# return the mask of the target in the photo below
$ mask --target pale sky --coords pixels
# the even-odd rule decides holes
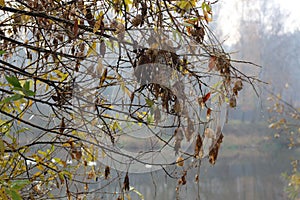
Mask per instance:
[[[275,0],[281,7],[283,10],[290,14],[289,18],[287,19],[286,30],[284,31],[291,31],[300,30],[300,1],[296,0]]]
[[[263,0],[270,2],[272,1],[273,3],[269,5],[270,9],[268,7],[268,13],[263,13],[259,6],[262,0],[221,0],[218,2],[220,9],[217,13],[217,18],[218,28],[222,33],[221,40],[226,40],[226,44],[230,45],[238,42],[240,36],[239,29],[241,21],[240,19],[242,16],[246,20],[258,20],[262,22],[267,30],[271,28],[267,25],[270,21],[268,19],[268,15],[273,15],[272,11],[273,12],[277,11],[273,8],[280,8],[282,13],[288,16],[286,19],[281,19],[284,23],[284,27],[281,33],[286,33],[293,32],[300,29],[300,1],[294,0]],[[246,6],[243,6],[242,2],[246,2]]]

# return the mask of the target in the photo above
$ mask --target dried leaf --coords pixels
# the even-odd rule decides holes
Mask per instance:
[[[174,132],[175,142],[174,148],[175,150],[175,155],[177,155],[179,151],[179,150],[181,147],[181,142],[184,138],[183,133],[181,129],[182,128],[176,128]]]
[[[103,65],[101,57],[100,59],[99,57],[98,62],[96,68],[96,73],[99,77],[101,74],[103,69]]]
[[[178,184],[181,185],[185,185],[186,183],[186,176],[187,174],[185,170],[181,178],[179,179]]]
[[[75,158],[76,160],[80,160],[82,156],[82,154],[81,150],[77,150],[75,154]]]
[[[243,89],[243,84],[241,80],[237,80],[234,85],[234,88],[238,89],[236,90],[239,91]]]
[[[124,177],[123,187],[125,191],[129,191],[130,187],[129,184],[129,180],[128,173],[127,171],[125,178]]]
[[[197,175],[199,174],[195,175],[195,182],[199,182],[199,175]]]
[[[59,130],[62,135],[66,127],[64,120],[64,116],[61,121]],[[53,96],[52,95],[52,97],[53,97]]]
[[[103,16],[103,12],[101,12],[100,15],[99,19],[98,19],[94,25],[93,32],[95,33],[100,29],[101,30],[101,34],[103,34],[104,30],[103,28],[104,28]]]
[[[122,41],[124,39],[125,35],[125,28],[124,24],[120,23],[117,23],[116,29],[116,33],[119,40]]]
[[[91,170],[88,174],[87,180],[88,179],[93,179],[95,177],[95,173],[94,170]]]
[[[78,25],[78,19],[76,19],[74,20],[74,24],[73,31],[74,37],[77,37],[79,28]]]
[[[174,102],[173,109],[174,113],[179,114],[181,111],[181,106],[178,100],[176,98],[175,104]]]
[[[136,15],[136,17],[134,17],[132,21],[132,25],[136,27],[140,25],[142,23],[143,19],[142,15],[141,14],[137,14],[139,15]]]
[[[212,18],[210,17],[208,12],[204,12],[204,18],[207,23],[211,22],[212,20]]]
[[[101,39],[100,46],[100,56],[101,54],[103,58],[106,52],[106,45],[104,41],[102,40]]]
[[[159,108],[156,108],[154,112],[154,119],[156,124],[158,124],[160,122],[161,118],[161,113]]]
[[[229,101],[229,105],[231,108],[235,108],[236,106],[236,97],[233,95],[232,95]]]
[[[203,155],[200,155],[202,151],[202,144],[203,144],[201,136],[198,134],[197,137],[195,145],[194,153],[194,157],[199,158],[203,157],[201,156]]]
[[[213,70],[216,66],[216,57],[215,56],[211,56],[209,60],[208,68],[208,72],[209,71]]]
[[[202,27],[198,27],[197,25],[194,29],[190,30],[190,34],[192,35],[196,42],[201,43],[203,42],[205,34],[204,28]]]
[[[95,55],[97,55],[96,49],[97,43],[95,42],[94,41],[90,47],[89,47],[86,57],[87,57],[94,54]]]
[[[178,155],[179,150],[181,147],[181,140],[175,140],[174,151],[175,149],[175,155]]]
[[[0,0],[0,6],[3,7],[5,6],[5,0]]]
[[[87,20],[89,25],[93,27],[94,27],[95,23],[95,20],[90,8],[88,8],[90,7],[86,8],[86,15],[85,16]]]
[[[209,92],[203,97],[202,98],[203,103],[205,103],[210,97],[211,93]]]
[[[187,128],[185,130],[185,136],[188,142],[189,142],[192,137],[193,134],[195,130],[194,129],[193,121],[189,118],[187,118]]]
[[[105,68],[103,73],[102,74],[101,78],[100,79],[99,87],[103,87],[102,86],[107,77],[107,68]]]
[[[106,181],[109,177],[110,173],[110,168],[111,167],[107,166],[105,168],[105,174],[104,172],[105,176]]]
[[[212,110],[209,108],[207,110],[206,117],[209,121],[211,114],[211,112]]]
[[[209,156],[209,162],[213,165],[214,165],[217,159],[219,149],[222,142],[223,137],[224,137],[222,133],[223,132],[220,132],[217,142],[210,147]]]
[[[215,136],[214,131],[210,128],[206,128],[204,132],[204,136],[207,138],[211,138],[211,139],[215,138]]]
[[[184,158],[180,156],[179,156],[176,161],[177,166],[178,166],[182,167],[184,164]]]
[[[209,91],[207,94],[200,98],[198,98],[198,102],[201,107],[204,107],[204,105],[209,98],[210,98],[211,94]]]

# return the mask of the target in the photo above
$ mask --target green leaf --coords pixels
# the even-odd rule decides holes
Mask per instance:
[[[18,191],[17,191],[13,189],[6,189],[6,193],[10,196],[12,200],[22,200],[22,198]]]
[[[12,90],[19,91],[23,91],[23,88],[19,87],[13,87]]]
[[[150,114],[148,114],[147,117],[147,122],[148,124],[152,124],[153,123],[155,119],[154,120],[154,115]]]
[[[5,76],[6,80],[13,86],[17,88],[22,88],[22,87],[17,77],[13,76],[8,77],[10,76]]]
[[[133,191],[134,192],[138,195],[141,200],[144,200],[144,196],[137,190],[133,187],[130,187],[130,191]]]
[[[15,95],[5,98],[4,100],[0,102],[2,104],[10,102],[19,100],[19,99],[23,98],[23,95],[19,94],[15,94]]]
[[[147,98],[145,99],[147,106],[148,104],[151,108],[154,104],[154,101],[151,100]]]
[[[27,131],[31,129],[25,127],[23,128],[22,128],[16,131],[16,134],[19,134]]]
[[[30,83],[31,82],[27,81],[23,84],[23,88],[26,90],[29,90],[30,88]]]
[[[1,56],[7,52],[3,50],[0,50],[0,56]]]
[[[30,90],[25,90],[24,88],[23,93],[27,96],[34,96],[35,94],[36,93]]]
[[[29,180],[16,180],[18,181],[14,181],[11,186],[12,189],[18,191],[22,189],[27,185],[31,183],[30,182]]]
[[[194,25],[190,23],[184,22],[181,24],[186,27],[194,27]]]

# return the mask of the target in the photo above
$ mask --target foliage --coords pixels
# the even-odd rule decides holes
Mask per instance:
[[[281,95],[276,95],[270,92],[271,96],[267,99],[272,103],[268,110],[271,114],[269,121],[270,122],[269,127],[275,130],[274,137],[277,138],[281,137],[285,138],[288,142],[288,148],[296,150],[300,145],[300,136],[299,138],[300,130],[300,122],[299,124],[300,116],[299,109],[296,108],[291,104],[285,101]],[[293,171],[289,173],[283,173],[283,177],[289,182],[286,188],[287,193],[289,198],[293,200],[299,198],[300,192],[300,176],[298,162],[299,162],[298,158],[294,158],[291,163],[293,167]]]
[[[98,182],[103,181],[108,185],[118,182],[110,198],[123,199],[130,199],[130,194],[135,193],[143,200],[142,194],[130,185],[130,176],[128,172],[152,168],[163,169],[170,177],[179,179],[178,188],[186,184],[187,170],[200,165],[202,160],[208,158],[211,164],[215,164],[223,136],[221,131],[224,106],[236,107],[236,99],[245,82],[252,84],[255,79],[247,76],[234,67],[229,54],[225,52],[220,44],[208,27],[212,19],[212,3],[205,1],[169,1],[104,0],[98,1],[29,0],[25,1],[5,0],[0,2],[1,25],[0,30],[0,65],[1,74],[0,90],[1,94],[0,105],[1,116],[0,121],[0,175],[1,197],[16,199],[27,198],[34,199],[63,198],[74,199],[93,198],[100,193],[106,193],[104,188],[97,188]],[[124,147],[134,145],[136,152],[125,151]],[[142,142],[134,138],[144,138],[145,133],[147,139]],[[110,167],[119,170],[112,174]]]

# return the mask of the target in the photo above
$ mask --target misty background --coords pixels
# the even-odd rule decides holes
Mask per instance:
[[[283,137],[275,137],[277,133],[272,129],[268,128],[269,120],[272,116],[267,110],[271,103],[267,100],[271,93],[281,96],[285,101],[297,108],[300,108],[300,96],[299,92],[300,80],[300,23],[298,11],[298,1],[263,0],[222,0],[213,5],[214,19],[209,26],[214,31],[227,52],[231,52],[231,59],[255,63],[261,67],[248,64],[232,63],[246,74],[257,77],[260,81],[255,83],[257,94],[248,83],[239,95],[237,108],[229,110],[228,121],[223,130],[224,137],[219,156],[215,166],[211,166],[208,162],[203,162],[200,171],[200,187],[193,183],[194,177],[188,177],[189,181],[186,186],[180,189],[180,199],[192,199],[211,200],[231,199],[238,200],[254,200],[265,199],[280,200],[289,199],[286,190],[287,182],[281,174],[292,171],[291,160],[299,159],[300,151],[299,146],[293,149],[289,148],[287,138]],[[139,191],[145,195],[145,199],[175,199],[175,188],[178,181],[167,178],[163,171],[150,174],[137,174],[132,179],[132,184],[136,186]],[[165,182],[164,187],[158,188],[155,182],[161,182]]]

